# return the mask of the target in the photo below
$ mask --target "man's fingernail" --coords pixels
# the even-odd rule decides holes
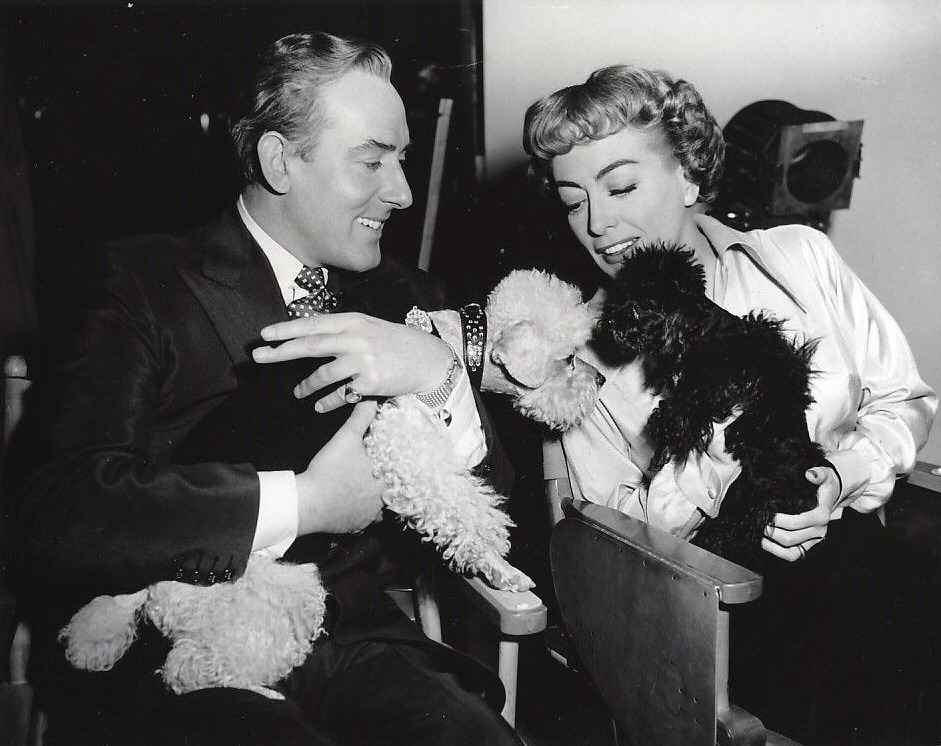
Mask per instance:
[[[317,402],[314,407],[316,412],[321,413],[323,413],[324,409],[324,405],[320,402]]]
[[[816,471],[817,470],[811,469],[807,471],[806,475],[807,477],[812,479],[816,479],[818,475]]]
[[[270,328],[266,327],[261,330],[260,334],[263,339],[268,340],[273,336]]]

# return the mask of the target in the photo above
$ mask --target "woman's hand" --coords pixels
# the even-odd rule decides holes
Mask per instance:
[[[765,536],[762,540],[762,548],[779,558],[789,561],[795,561],[803,558],[810,549],[825,538],[833,512],[838,506],[841,489],[840,477],[832,467],[824,465],[807,470],[806,477],[812,483],[818,485],[817,493],[818,505],[811,510],[798,514],[777,513],[765,531]]]
[[[393,396],[430,391],[442,385],[453,358],[449,346],[431,334],[399,324],[356,313],[339,313],[292,320],[271,325],[261,330],[261,337],[268,342],[282,342],[277,346],[263,346],[252,351],[255,362],[271,363],[304,358],[335,358],[320,367],[295,387],[294,393],[299,399],[331,386],[337,387],[315,403],[317,412],[331,411],[347,403],[344,397],[347,382],[361,396]]]

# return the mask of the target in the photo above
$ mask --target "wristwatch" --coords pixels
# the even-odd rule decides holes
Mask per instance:
[[[434,410],[440,410],[447,401],[459,381],[461,368],[461,362],[459,357],[449,345],[452,357],[450,365],[444,382],[434,390],[415,394],[416,398],[425,405]]]
[[[436,411],[441,410],[453,391],[459,380],[461,367],[460,359],[451,346],[448,345],[452,358],[445,380],[439,387],[431,391],[415,394],[416,398],[425,405]],[[440,337],[428,313],[414,305],[406,316],[405,321],[406,325]]]

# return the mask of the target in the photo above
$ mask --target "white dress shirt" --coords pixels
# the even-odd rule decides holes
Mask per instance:
[[[252,547],[253,551],[263,550],[274,556],[281,557],[297,537],[298,525],[298,493],[294,471],[259,471],[260,489],[259,511]],[[451,415],[447,430],[458,462],[469,469],[481,462],[486,454],[486,443],[467,373],[462,369],[461,376],[444,407]],[[274,273],[285,305],[310,293],[295,283],[295,279],[304,265],[260,227],[248,212],[243,199],[239,197],[237,205],[238,212],[247,229],[263,251]],[[442,381],[446,372],[442,370]]]

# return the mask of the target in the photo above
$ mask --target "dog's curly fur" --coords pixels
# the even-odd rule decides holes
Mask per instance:
[[[316,639],[322,634],[327,595],[315,564],[294,565],[278,563],[263,555],[252,555],[241,579],[206,587],[171,581],[160,582],[134,594],[123,596],[99,596],[77,612],[59,634],[68,661],[75,667],[93,671],[110,670],[134,642],[140,620],[147,618],[174,644],[159,672],[169,688],[178,694],[216,686],[247,689],[277,700],[283,697],[270,687],[304,661]]]
[[[545,424],[552,429],[562,431],[578,425],[594,406],[602,378],[594,368],[575,356],[575,352],[589,341],[595,322],[594,316],[583,301],[579,289],[547,273],[534,270],[516,270],[503,279],[489,295],[486,309],[489,329],[489,358],[504,375],[487,380],[489,391],[511,394],[515,408],[525,416]]]
[[[510,548],[509,529],[513,524],[500,506],[505,500],[485,482],[458,464],[450,447],[445,425],[424,406],[411,397],[401,397],[386,402],[380,409],[364,441],[376,474],[384,481],[383,500],[386,506],[423,537],[424,541],[432,542],[455,571],[482,574],[493,587],[506,590],[527,590],[533,586],[532,580],[504,560]]]
[[[742,472],[729,489],[717,518],[704,521],[693,542],[739,563],[754,567],[760,564],[758,549],[763,532],[775,512],[799,513],[816,506],[816,487],[805,478],[806,469],[823,462],[823,450],[809,439],[805,411],[812,401],[809,389],[814,341],[796,346],[785,337],[781,322],[758,313],[739,318],[706,299],[703,270],[688,249],[662,244],[640,248],[622,264],[594,336],[601,353],[614,364],[624,364],[641,357],[646,385],[662,397],[645,428],[656,450],[650,469],[657,471],[671,459],[706,451],[713,436],[713,425],[739,414],[725,432],[726,450],[741,464]]]

